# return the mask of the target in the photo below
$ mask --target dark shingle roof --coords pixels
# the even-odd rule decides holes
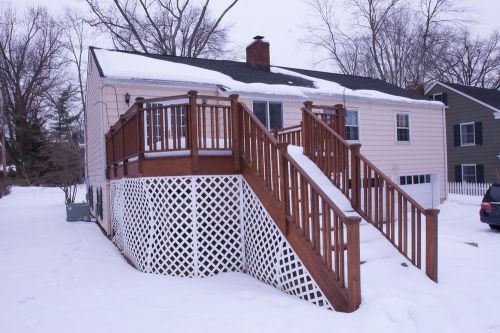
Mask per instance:
[[[457,84],[453,83],[441,82],[443,84],[459,91],[469,96],[489,105],[495,108],[500,109],[500,91],[496,90],[476,87],[465,85]]]
[[[381,80],[368,77],[350,75],[301,69],[287,68],[283,67],[284,68],[305,75],[329,81],[335,82],[347,88],[355,90],[374,90],[393,95],[416,99],[427,99],[423,96],[421,96],[412,91],[401,88],[397,86]]]
[[[255,83],[276,84],[314,88],[313,82],[302,77],[277,73],[253,67],[243,62],[224,60],[219,60],[173,56],[124,51],[116,51],[118,52],[131,53],[156,59],[185,64],[219,72],[229,76],[235,80],[246,83]],[[279,67],[284,69],[315,78],[335,82],[347,88],[355,90],[374,90],[393,95],[415,99],[423,99],[426,98],[411,91],[403,89],[381,80],[365,77],[324,72],[284,67]],[[90,49],[99,68],[100,75],[104,76],[94,52],[95,47],[91,47]]]

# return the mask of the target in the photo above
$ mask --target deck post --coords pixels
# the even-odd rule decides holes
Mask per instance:
[[[145,140],[144,131],[144,118],[143,114],[144,102],[144,97],[137,97],[135,100],[136,111],[137,115],[137,154],[138,171],[139,175],[142,175],[143,171],[144,147]]]
[[[311,158],[311,138],[310,127],[311,123],[308,119],[307,120],[308,116],[303,110],[302,115],[302,135],[303,151],[305,155]],[[312,107],[313,103],[312,101],[306,101],[302,104],[304,104],[304,109],[310,111],[312,111]]]
[[[345,138],[345,126],[346,114],[346,110],[343,105],[339,104],[338,107],[338,131],[337,131],[339,135],[343,138]]]
[[[352,312],[358,308],[361,302],[360,272],[360,233],[359,226],[361,219],[359,216],[350,216],[346,218],[347,248],[347,288],[348,308],[348,312]]]
[[[185,138],[188,140],[191,147],[191,152],[192,168],[193,172],[197,172],[199,168],[198,159],[198,142],[197,121],[198,117],[197,112],[198,114],[197,105],[197,91],[188,91],[189,101],[189,106],[188,110],[189,114],[189,134],[190,134],[189,138]]]
[[[126,121],[124,115],[120,115],[120,119],[119,117],[120,122],[121,140],[121,155],[122,155],[120,159],[122,160],[123,175],[126,176],[127,174],[127,160],[125,160],[125,140],[124,125]]]
[[[360,167],[360,161],[359,156],[361,144],[350,144],[351,154],[351,197],[353,208],[358,209],[360,208],[361,180]],[[348,156],[345,157],[348,158]]]
[[[426,209],[425,213],[426,217],[426,272],[427,276],[435,282],[438,282],[438,219],[439,209]]]
[[[289,179],[288,166],[287,162],[284,156],[287,151],[288,143],[286,142],[279,142],[276,146],[278,150],[279,156],[279,179],[280,195],[282,206],[281,223],[282,223],[281,228],[282,233],[286,236],[288,234],[289,228],[287,216],[289,215],[288,208],[288,183]]]
[[[232,129],[232,145],[233,151],[234,167],[235,171],[239,171],[241,169],[240,162],[240,153],[241,149],[240,144],[241,144],[240,139],[240,130],[241,132],[240,123],[240,112],[238,98],[238,94],[232,94],[229,96],[231,101]]]

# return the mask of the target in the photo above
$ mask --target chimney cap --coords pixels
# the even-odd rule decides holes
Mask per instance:
[[[259,40],[265,39],[264,38],[264,36],[259,35],[255,35],[257,36],[253,37],[253,39],[258,41]]]

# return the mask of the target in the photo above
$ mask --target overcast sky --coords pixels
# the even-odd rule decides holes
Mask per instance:
[[[258,34],[265,36],[271,45],[271,64],[303,68],[313,68],[320,57],[317,50],[313,50],[299,41],[305,34],[304,26],[313,18],[310,10],[303,0],[240,0],[226,16],[225,23],[231,25],[230,37],[233,47],[240,51],[242,57],[244,57],[244,47],[251,42],[252,37]],[[476,22],[472,26],[474,32],[484,36],[489,34],[494,30],[500,30],[500,0],[456,0],[470,9],[463,15],[470,14],[476,17]],[[11,0],[20,8],[28,4],[45,5],[55,12],[64,6],[75,6],[85,9],[81,0]],[[212,6],[214,13],[221,11],[231,0],[212,0]],[[95,45],[105,47],[110,45]],[[340,3],[344,0],[336,0]]]

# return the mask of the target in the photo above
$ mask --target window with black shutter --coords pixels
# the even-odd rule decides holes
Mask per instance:
[[[472,146],[476,144],[475,124],[472,122],[468,123],[461,123],[460,126],[460,140],[461,146]]]
[[[464,164],[463,163],[461,173],[462,171],[462,182],[473,183],[477,183],[478,181],[477,165],[473,164]]]

